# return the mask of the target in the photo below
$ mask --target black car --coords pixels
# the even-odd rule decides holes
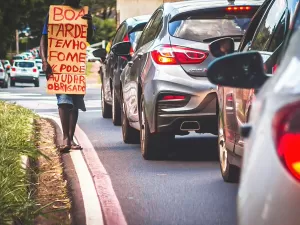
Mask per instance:
[[[229,182],[237,182],[239,178],[239,172],[244,152],[244,139],[240,133],[240,128],[248,122],[252,107],[253,100],[258,89],[248,89],[218,86],[218,95],[219,135],[219,148],[220,168],[224,181]],[[245,35],[242,40],[238,50],[239,52],[258,51],[263,59],[265,72],[272,75],[276,70],[280,54],[283,48],[284,41],[288,33],[289,27],[297,5],[300,0],[266,0],[254,16]],[[210,44],[210,52],[217,57],[222,55],[220,49],[224,45],[233,45],[233,40],[227,38],[217,40]],[[226,54],[234,52],[230,51]],[[228,86],[232,86],[230,83]]]
[[[130,46],[129,42],[118,43],[111,48],[118,55],[128,56],[131,60],[124,69],[121,75],[123,112],[122,123],[123,139],[125,143],[134,143],[140,138],[142,155],[146,159],[155,159],[164,158],[169,150],[168,146],[176,135],[186,135],[192,132],[217,134],[217,98],[215,86],[210,83],[206,76],[206,69],[209,63],[215,59],[209,52],[209,43],[221,37],[230,37],[234,39],[237,47],[254,14],[262,3],[262,1],[241,1],[229,2],[222,0],[206,1],[185,1],[174,3],[165,3],[156,10],[147,24],[138,42],[135,54],[131,58],[129,54]]]
[[[128,57],[119,57],[110,51],[107,56],[101,68],[100,73],[102,84],[101,94],[102,102],[102,114],[103,118],[112,118],[114,125],[121,125],[120,93],[120,75],[123,69],[128,61]],[[129,41],[132,45],[131,54],[133,54],[135,47],[137,41],[143,29],[150,17],[151,16],[145,15],[146,16],[141,16],[127,19],[120,25],[113,39],[112,44],[113,45],[119,42],[125,41]]]

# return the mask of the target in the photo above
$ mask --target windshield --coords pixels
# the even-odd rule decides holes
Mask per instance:
[[[191,17],[185,20],[176,21],[169,23],[169,32],[172,36],[184,39],[193,41],[202,42],[208,39],[224,36],[233,36],[238,35],[243,36],[251,20],[251,16],[247,15],[226,15],[221,17],[215,18],[202,18],[200,19]]]
[[[32,62],[15,62],[15,67],[29,68],[34,67],[34,63]]]

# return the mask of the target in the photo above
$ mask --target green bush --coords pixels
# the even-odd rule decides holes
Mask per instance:
[[[31,224],[35,216],[34,214],[35,210],[35,203],[32,197],[33,193],[30,190],[30,182],[24,169],[22,169],[21,162],[21,155],[27,155],[34,158],[38,157],[38,151],[35,145],[35,132],[33,124],[35,115],[29,110],[16,105],[3,102],[0,101],[0,224],[12,224],[12,221],[22,221],[23,224]]]

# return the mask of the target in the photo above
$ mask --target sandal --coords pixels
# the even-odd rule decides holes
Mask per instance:
[[[72,150],[82,150],[83,149],[80,145],[74,144],[72,144],[71,147]]]
[[[67,145],[60,145],[59,148],[60,153],[61,152],[65,152],[70,150],[71,148],[71,146]]]

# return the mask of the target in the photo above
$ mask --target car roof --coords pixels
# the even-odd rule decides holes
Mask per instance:
[[[152,15],[143,15],[141,16],[133,17],[129,18],[124,21],[125,22],[130,26],[134,26],[141,23],[147,23],[151,16]]]
[[[164,8],[173,16],[179,13],[182,13],[195,10],[204,9],[208,9],[218,7],[222,7],[240,5],[254,6],[258,6],[259,7],[265,1],[263,0],[240,0],[236,1],[216,0],[192,0],[188,1],[178,2],[168,3],[164,3]]]
[[[16,60],[13,62],[30,62],[35,63],[35,61],[33,60]]]

